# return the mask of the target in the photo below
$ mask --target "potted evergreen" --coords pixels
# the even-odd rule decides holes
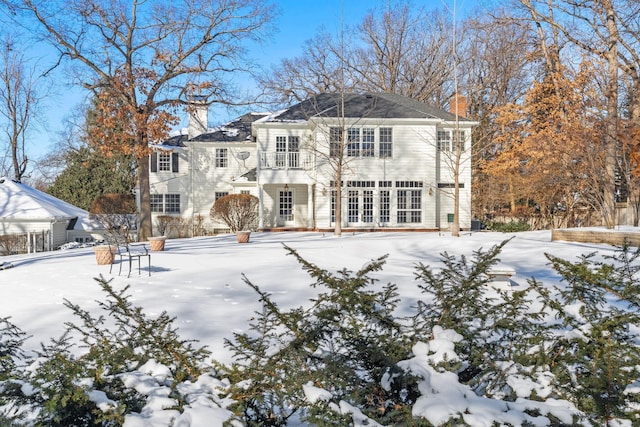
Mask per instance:
[[[258,217],[258,207],[259,201],[257,197],[247,194],[231,194],[217,199],[210,210],[210,215],[212,219],[224,222],[229,228],[232,233],[236,233],[238,243],[249,243],[251,230],[256,228]]]

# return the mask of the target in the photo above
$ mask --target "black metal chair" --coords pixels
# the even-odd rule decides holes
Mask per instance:
[[[149,277],[151,274],[151,266],[150,262],[151,254],[145,243],[137,244],[133,244],[125,243],[121,245],[117,245],[117,249],[116,253],[119,257],[119,276],[122,272],[122,265],[125,260],[128,261],[128,273],[127,277],[130,277],[132,268],[133,260],[137,259],[138,264],[139,276],[141,273],[141,258],[146,257],[148,258],[148,265]],[[110,268],[110,273],[112,272],[113,263]]]

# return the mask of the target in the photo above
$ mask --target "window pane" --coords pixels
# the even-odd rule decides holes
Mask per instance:
[[[358,195],[359,191],[348,191],[348,222],[354,223],[358,222],[359,218],[358,203],[359,199]]]
[[[217,167],[227,167],[228,163],[227,154],[227,149],[225,148],[217,148],[216,150],[215,165]]]
[[[360,128],[349,128],[347,131],[348,144],[347,145],[347,156],[352,157],[356,157],[360,155]]]
[[[369,223],[373,222],[373,190],[363,190],[362,207],[362,222]]]
[[[178,194],[169,194],[165,195],[165,213],[180,213],[180,195]]]
[[[341,128],[333,127],[330,130],[330,157],[335,158],[340,156],[340,147],[342,143],[342,133]]]
[[[158,170],[161,171],[170,171],[171,169],[171,153],[162,153],[162,152],[158,154]]]
[[[164,198],[162,194],[152,194],[151,193],[150,198],[151,211],[154,212],[159,213],[163,213],[163,200]]]
[[[451,147],[450,143],[451,135],[449,131],[448,131],[441,130],[437,131],[437,146],[438,150],[443,151],[450,151]]]
[[[367,142],[374,143],[375,141],[375,132],[373,128],[363,128],[362,131],[362,140],[363,142]]]
[[[397,215],[398,223],[421,223],[422,190],[419,189],[415,190],[397,190],[397,196],[398,200],[397,207]],[[396,184],[400,184],[404,187],[422,187],[421,182],[406,181],[408,182],[399,182]]]
[[[380,133],[379,156],[382,158],[387,158],[392,157],[392,128],[380,128]]]
[[[380,193],[380,222],[386,223],[390,221],[390,190],[381,190]]]

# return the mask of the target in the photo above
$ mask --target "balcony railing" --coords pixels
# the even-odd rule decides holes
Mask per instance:
[[[302,169],[309,170],[313,165],[311,156],[307,153],[293,152],[262,152],[260,158],[260,165],[261,169]]]

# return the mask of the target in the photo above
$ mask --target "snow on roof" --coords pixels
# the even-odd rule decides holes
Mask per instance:
[[[84,230],[101,228],[89,219],[89,212],[22,183],[10,179],[3,176],[0,180],[0,220],[43,220],[47,221],[78,219],[74,229],[79,230]]]

